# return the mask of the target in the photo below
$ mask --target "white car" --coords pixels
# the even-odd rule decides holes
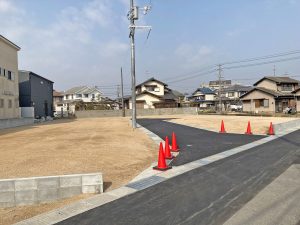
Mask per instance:
[[[241,111],[242,109],[242,105],[230,105],[231,112],[232,111]]]

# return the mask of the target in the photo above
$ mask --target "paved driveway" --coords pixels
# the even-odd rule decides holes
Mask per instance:
[[[138,123],[154,133],[163,139],[168,135],[170,140],[172,132],[173,131],[176,133],[178,144],[180,147],[181,151],[178,157],[173,161],[173,165],[178,166],[199,159],[221,152],[243,145],[247,144],[265,137],[261,135],[227,134],[221,134],[205,130],[199,129],[177,124],[167,122],[162,119],[139,119]]]
[[[215,225],[222,224],[239,209],[252,198],[262,189],[294,163],[300,161],[300,131],[297,131],[277,139],[249,150],[215,162],[213,163],[178,176],[139,192],[91,210],[61,222],[60,225],[70,225],[77,224],[86,225],[115,224],[128,224],[132,225],[159,224],[165,225],[182,224]]]

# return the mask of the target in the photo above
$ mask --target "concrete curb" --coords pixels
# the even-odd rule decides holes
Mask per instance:
[[[172,170],[168,170],[163,172],[159,171],[152,175],[147,174],[143,179],[141,175],[139,179],[124,186],[115,190],[74,203],[59,209],[54,210],[50,212],[42,214],[26,220],[16,223],[16,225],[49,225],[54,224],[69,218],[76,215],[126,196],[130,195],[137,192],[145,189],[169,179],[190,171],[196,169],[238,153],[243,152],[276,139],[287,134],[295,131],[300,129],[300,125],[297,127],[295,126],[286,130],[283,129],[280,134],[272,136],[267,137],[251,143],[241,146],[204,158],[179,166],[174,166]],[[142,128],[146,130],[148,129]]]

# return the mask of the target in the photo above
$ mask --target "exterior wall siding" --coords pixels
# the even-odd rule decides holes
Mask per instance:
[[[2,40],[0,38],[0,65],[1,69],[0,82],[0,101],[3,100],[4,105],[0,107],[0,119],[5,119],[18,118],[20,117],[19,98],[18,73],[18,60],[17,49],[11,46]],[[14,80],[10,80],[6,77],[4,77],[3,68],[7,71],[11,71],[13,74]],[[10,103],[12,103],[10,108]]]
[[[277,89],[277,85],[276,83],[266,79],[262,81],[255,86],[260,87],[261,87],[277,91],[278,87]]]
[[[258,112],[256,113],[265,112],[275,112],[275,100],[273,96],[266,94],[260,91],[254,90],[256,91],[254,91],[246,96],[242,99],[243,105],[243,111],[246,112]],[[259,100],[257,99],[264,99],[269,100],[269,106],[267,107],[260,107],[256,108],[255,105],[255,100]]]

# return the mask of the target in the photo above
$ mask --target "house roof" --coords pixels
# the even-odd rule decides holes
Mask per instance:
[[[1,40],[15,48],[18,52],[21,48],[17,45],[3,36],[1,34],[0,36],[0,40]]]
[[[285,93],[278,91],[276,91],[262,87],[255,87],[248,92],[241,96],[240,98],[243,98],[254,91],[260,91],[268,94],[275,97],[284,97],[293,96],[289,93]]]
[[[241,91],[249,91],[253,88],[250,86],[245,86],[236,84],[229,87],[225,88],[222,89],[223,92],[229,92],[238,91],[236,92]]]
[[[145,90],[145,91],[142,92],[136,95],[137,96],[144,95],[142,94],[150,95],[159,99],[162,99],[163,97],[164,96],[159,96]]]
[[[264,77],[256,82],[257,83],[252,84],[255,86],[262,81],[266,79],[277,83],[278,84],[285,83],[294,84],[298,84],[300,81],[298,80],[293,79],[289,77],[284,77],[284,76],[282,77],[270,76],[266,76]]]
[[[31,76],[34,76],[45,80],[49,82],[54,83],[54,82],[50,80],[35,73],[31,71],[23,70],[19,70],[19,72],[22,72],[27,73]]]
[[[62,97],[65,95],[61,92],[59,92],[55,90],[53,90],[53,97]]]
[[[197,88],[193,93],[192,95],[194,95],[198,92],[202,92],[204,94],[215,94],[215,92],[211,89],[207,87],[200,87],[202,88]]]
[[[150,78],[147,80],[143,82],[136,86],[137,87],[141,86],[149,82],[154,81],[159,83],[165,86],[169,86],[168,85],[158,80],[153,77],[151,78]]]
[[[81,86],[76,86],[78,87],[74,87],[64,92],[64,94],[89,94],[93,92],[98,92],[102,94],[102,93],[99,89],[95,87]]]

